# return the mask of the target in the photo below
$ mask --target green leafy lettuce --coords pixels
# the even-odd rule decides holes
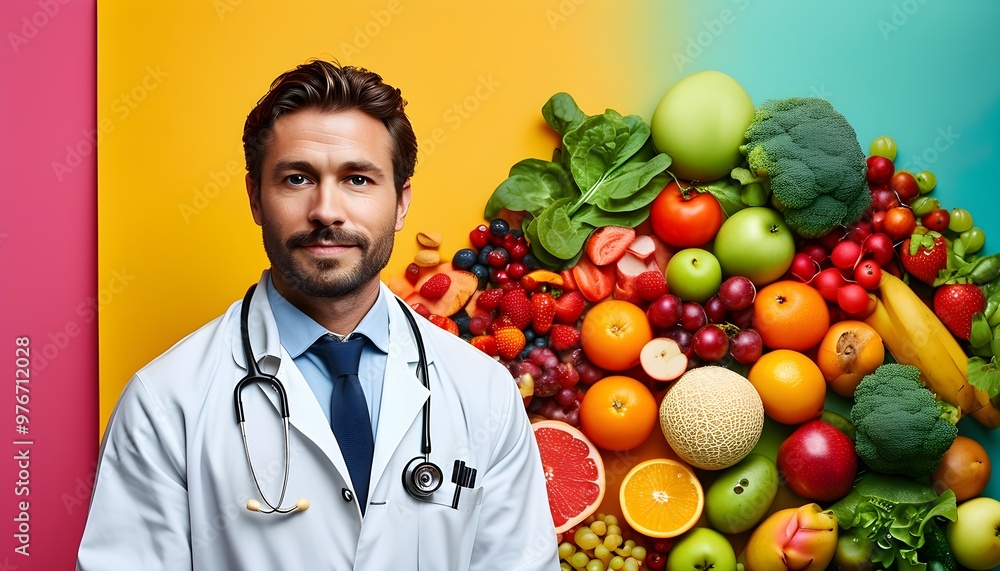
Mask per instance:
[[[562,147],[553,160],[525,159],[515,164],[510,170],[508,178],[497,187],[487,202],[483,215],[488,219],[496,217],[502,209],[527,212],[523,229],[539,265],[553,269],[565,269],[575,264],[590,233],[601,226],[612,225],[634,227],[646,219],[650,203],[670,180],[665,171],[672,161],[668,155],[656,152],[651,143],[649,126],[636,115],[624,116],[610,109],[599,115],[587,116],[567,93],[557,93],[543,105],[542,114],[548,124],[562,135]]]

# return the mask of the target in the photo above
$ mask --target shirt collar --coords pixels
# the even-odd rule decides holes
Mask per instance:
[[[297,358],[310,348],[318,338],[330,332],[284,298],[273,285],[273,278],[267,279],[267,296],[276,324],[281,344],[293,359]],[[383,288],[379,288],[379,294],[373,306],[352,333],[360,333],[369,339],[375,347],[384,353],[388,354],[389,320],[387,301]]]

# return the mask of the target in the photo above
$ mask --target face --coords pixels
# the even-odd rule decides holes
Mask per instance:
[[[402,228],[410,197],[410,188],[407,182],[398,201],[393,181],[390,135],[380,121],[360,111],[323,112],[309,108],[282,116],[275,122],[271,139],[263,158],[259,188],[247,178],[247,186],[255,222],[262,227],[264,246],[272,267],[272,277],[277,288],[286,297],[337,298],[377,287],[378,275],[388,262],[394,244],[394,234]]]

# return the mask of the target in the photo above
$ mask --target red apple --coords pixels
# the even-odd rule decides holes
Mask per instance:
[[[804,498],[824,502],[834,501],[846,495],[852,486],[856,475],[858,461],[853,442],[841,430],[822,420],[814,420],[801,425],[780,445],[777,454],[777,466],[782,477],[792,491]]]

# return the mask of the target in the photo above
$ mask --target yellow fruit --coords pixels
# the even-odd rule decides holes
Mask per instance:
[[[853,397],[854,390],[864,376],[873,372],[884,360],[884,347],[881,336],[869,325],[863,322],[854,320],[845,320],[833,324],[820,343],[817,352],[816,362],[831,389],[838,394],[848,398]]]
[[[660,405],[660,424],[665,437],[672,448],[683,460],[698,468],[716,470],[730,467],[745,457],[757,443],[763,427],[764,411],[760,396],[748,380],[735,372],[719,366],[702,366],[689,371],[672,384]]]

